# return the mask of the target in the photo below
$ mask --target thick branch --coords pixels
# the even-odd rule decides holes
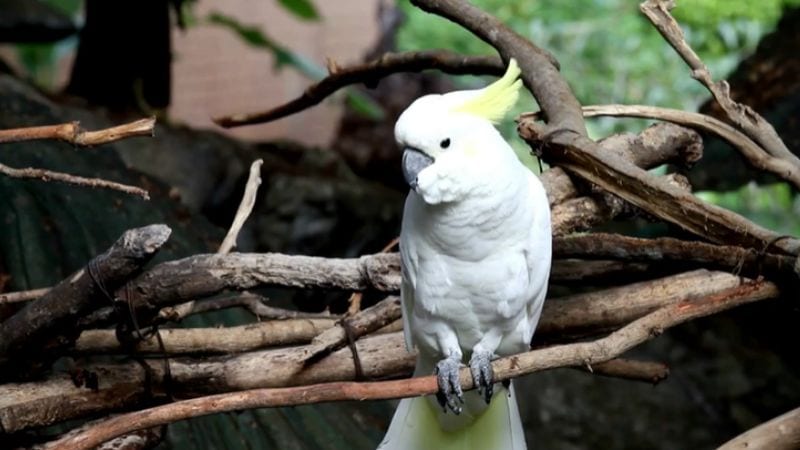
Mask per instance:
[[[796,279],[793,267],[795,258],[768,253],[760,254],[752,249],[732,246],[721,246],[699,242],[687,241],[671,238],[641,239],[616,234],[598,233],[588,235],[568,236],[556,238],[554,242],[554,258],[617,259],[628,261],[651,262],[663,261],[685,264],[689,262],[702,265],[709,268],[735,271],[740,274],[752,277],[756,277],[764,274],[771,278],[787,280]]]
[[[647,170],[663,164],[673,164],[683,167],[690,167],[702,157],[702,139],[696,131],[669,123],[660,123],[649,127],[637,135],[631,134],[624,134],[614,135],[599,142],[599,146],[605,151],[613,152],[630,161],[637,166]],[[551,206],[559,204],[578,196],[578,190],[571,179],[561,168],[553,167],[540,175],[540,179],[545,187]],[[524,114],[519,119],[538,117],[538,115]]]
[[[129,123],[97,131],[85,131],[79,126],[79,122],[73,122],[64,124],[23,128],[0,130],[0,143],[50,139],[51,140],[60,140],[78,146],[94,146],[109,143],[134,136],[154,136],[155,117],[142,119]]]
[[[214,413],[244,409],[309,404],[332,401],[401,398],[434,394],[438,389],[435,375],[402,380],[366,383],[331,383],[291,388],[259,389],[187,400],[122,415],[99,424],[83,433],[53,444],[50,449],[89,449],[117,436],[141,429]],[[592,342],[556,346],[502,358],[493,363],[495,380],[506,380],[537,371],[559,367],[593,364],[607,361],[660,334],[666,329],[687,321],[719,312],[743,304],[777,296],[779,290],[766,280],[747,283],[714,295],[665,307],[635,321],[606,337]],[[460,374],[461,385],[466,389],[473,389],[470,368],[463,368]]]
[[[54,339],[59,338],[58,347],[72,343],[79,333],[74,324],[82,315],[110,301],[107,295],[117,289],[151,259],[169,237],[171,231],[166,225],[151,225],[146,227],[126,231],[122,236],[108,251],[92,260],[85,268],[77,272],[57,285],[46,294],[37,300],[32,302],[0,325],[0,363],[12,358],[26,358],[32,355],[39,355],[46,343],[52,343]]]
[[[586,129],[580,109],[580,105],[565,80],[558,71],[557,64],[553,56],[506,26],[496,18],[465,1],[457,0],[412,0],[412,4],[427,12],[436,14],[462,26],[498,50],[505,62],[515,57],[522,71],[522,79],[531,91],[547,117],[548,123],[552,129],[570,130],[581,135],[586,135]]]
[[[717,450],[740,450],[744,449],[753,450],[794,450],[800,447],[800,407],[786,413],[760,425],[742,434],[720,446]]]
[[[770,155],[756,143],[747,136],[729,125],[712,117],[697,113],[671,109],[639,105],[595,105],[582,108],[586,117],[609,116],[618,116],[644,118],[668,121],[677,124],[694,128],[713,133],[725,140],[738,150],[753,167],[772,173],[790,182],[796,187],[800,188],[800,166],[796,166],[784,159]]]
[[[246,114],[237,114],[213,119],[217,124],[226,128],[268,122],[291,115],[316,105],[340,89],[349,85],[360,83],[374,85],[381,79],[395,73],[406,72],[417,72],[433,69],[456,75],[468,74],[479,75],[502,75],[505,67],[498,58],[479,56],[465,56],[442,50],[430,50],[429,51],[398,53],[388,53],[373,61],[358,65],[343,68],[333,65],[330,75],[319,82],[308,87],[301,96],[287,103],[265,111]]]
[[[602,363],[580,367],[583,370],[599,375],[616,378],[621,378],[630,380],[647,382],[655,385],[664,380],[669,376],[669,367],[662,363],[618,358],[615,358]]]
[[[10,432],[76,418],[136,404],[150,392],[163,392],[164,374],[162,360],[144,360],[144,366],[139,363],[87,366],[86,370],[97,375],[99,385],[96,391],[76,386],[68,375],[56,375],[43,382],[0,385],[0,426]],[[595,292],[546,301],[535,340],[562,338],[569,335],[597,334],[599,329],[612,329],[636,319],[656,309],[690,299],[713,295],[740,286],[742,279],[729,274],[699,270],[692,272]],[[347,348],[336,351],[311,365],[306,364],[310,346],[253,352],[225,358],[195,360],[186,358],[169,360],[172,376],[170,387],[175,395],[185,396],[262,387],[273,387],[355,379],[356,373],[352,352]],[[376,379],[408,375],[413,369],[415,356],[406,351],[403,336],[399,333],[384,335],[370,335],[355,342],[366,379]],[[228,329],[206,330],[207,341],[230,341]],[[170,347],[170,334],[164,334],[165,346]]]
[[[310,287],[354,290],[375,289],[381,291],[397,291],[400,282],[399,260],[396,254],[377,254],[354,259],[343,259],[275,254],[250,254],[237,253],[225,255],[212,254],[198,255],[180,260],[159,264],[130,283],[133,296],[130,300],[138,311],[154,314],[162,307],[188,300],[216,294],[225,289],[249,289],[257,286],[270,285],[304,288]]]
[[[674,224],[690,232],[716,243],[739,245],[760,250],[770,244],[788,254],[795,255],[800,251],[800,241],[794,238],[783,238],[775,232],[759,226],[739,215],[719,207],[705,203],[694,196],[649,173],[618,156],[601,151],[595,143],[580,135],[568,133],[557,133],[549,138],[542,135],[543,129],[534,122],[524,119],[519,124],[519,134],[535,148],[541,148],[545,139],[549,142],[543,148],[552,162],[661,219]]]

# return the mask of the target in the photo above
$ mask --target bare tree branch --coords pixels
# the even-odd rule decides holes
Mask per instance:
[[[616,378],[621,378],[636,381],[640,381],[650,383],[655,385],[666,379],[669,375],[669,368],[665,364],[657,362],[642,361],[619,358],[615,358],[602,363],[576,368],[598,375]]]
[[[796,408],[756,427],[738,436],[719,447],[718,450],[740,450],[744,449],[753,450],[795,450],[800,447],[800,408]]]
[[[771,155],[785,161],[794,168],[795,174],[800,168],[800,159],[790,151],[770,123],[749,107],[740,103],[734,102],[730,96],[730,88],[727,82],[723,81],[715,83],[708,68],[686,42],[681,28],[669,12],[675,5],[674,0],[648,0],[640,4],[640,9],[691,69],[691,76],[704,85],[712,95],[730,120],[748,136],[759,144]]]
[[[30,167],[26,168],[14,168],[0,163],[0,174],[5,175],[11,178],[24,179],[38,179],[42,181],[56,181],[71,185],[94,188],[100,188],[113,190],[137,196],[149,201],[149,193],[144,189],[98,178],[89,178],[37,168]]]
[[[465,56],[442,50],[431,50],[427,51],[398,53],[388,53],[373,61],[353,66],[342,68],[329,63],[330,76],[307,88],[301,96],[287,103],[262,112],[216,117],[213,122],[227,128],[269,122],[291,115],[316,105],[340,89],[349,85],[360,83],[374,85],[381,79],[395,73],[406,72],[419,72],[425,70],[436,69],[455,75],[469,74],[476,75],[502,75],[505,68],[498,58],[479,56]]]
[[[249,175],[243,196],[234,218],[233,222],[218,251],[221,254],[227,254],[236,246],[236,242],[239,232],[249,216],[255,204],[258,188],[261,183],[260,171],[263,163],[263,159],[258,159],[251,164]]]
[[[404,398],[437,393],[438,387],[435,375],[402,380],[364,383],[350,382],[329,383],[291,388],[258,389],[181,401],[119,416],[100,423],[78,435],[52,443],[48,448],[70,450],[90,449],[112,438],[137,430],[186,419],[215,413],[245,409],[319,403],[332,401]],[[592,364],[607,361],[681,323],[729,309],[739,305],[777,296],[779,292],[774,284],[764,281],[752,281],[714,295],[661,308],[609,335],[596,341],[556,346],[502,358],[493,362],[495,380],[500,381],[551,368]],[[470,368],[462,368],[460,374],[461,385],[466,390],[473,388]]]
[[[582,136],[586,136],[586,129],[580,109],[580,105],[566,82],[558,71],[557,62],[553,56],[506,26],[496,18],[465,1],[453,0],[412,0],[412,4],[427,12],[439,15],[460,25],[498,50],[505,62],[514,57],[522,71],[522,79],[531,91],[547,117],[548,123],[553,129],[569,130]]]
[[[5,293],[0,293],[0,305],[25,302],[38,298],[50,291],[51,287],[45,287],[47,288],[31,289],[33,290]]]
[[[618,116],[644,118],[662,120],[685,126],[691,127],[714,133],[734,146],[746,159],[755,168],[772,173],[790,182],[796,187],[800,188],[800,166],[796,166],[781,157],[772,156],[747,136],[726,123],[707,115],[665,108],[639,105],[594,105],[583,107],[585,117],[610,116]]]
[[[247,352],[267,347],[306,344],[321,333],[335,325],[336,320],[332,318],[326,319],[302,319],[274,320],[245,325],[220,328],[172,328],[159,330],[164,345],[163,350],[156,337],[152,336],[136,343],[132,348],[121,345],[114,330],[89,330],[83,331],[75,344],[75,352],[79,354],[117,353],[157,354],[164,353],[169,355],[190,354],[223,354]]]
[[[86,131],[81,128],[78,121],[64,124],[21,128],[15,129],[0,130],[0,143],[29,141],[34,140],[60,140],[78,146],[94,146],[113,142],[119,140],[137,136],[153,136],[156,118],[152,117],[97,131]]]
[[[80,331],[73,325],[80,316],[110,300],[107,296],[125,282],[148,261],[152,258],[169,237],[171,229],[164,225],[152,225],[125,232],[111,248],[91,261],[87,266],[60,283],[39,299],[28,304],[20,311],[0,324],[0,365],[14,358],[28,359],[33,354],[39,355],[46,347],[63,347],[72,343]]]
[[[8,433],[135,405],[143,399],[163,392],[164,369],[161,360],[145,360],[138,363],[89,365],[84,368],[85,372],[97,374],[98,388],[94,391],[76,385],[69,376],[62,374],[53,376],[42,382],[0,384],[0,426]],[[691,272],[599,291],[548,300],[545,304],[535,340],[564,340],[571,336],[585,337],[616,328],[660,308],[697,298],[716,295],[741,285],[743,279],[726,273],[697,270]],[[174,395],[187,396],[261,387],[274,387],[356,379],[353,354],[349,348],[338,350],[311,365],[307,364],[308,346],[258,351],[227,357],[198,359],[170,358],[171,378],[170,386]],[[402,334],[394,333],[387,335],[369,335],[355,342],[366,379],[379,379],[410,375],[416,356],[407,352]],[[206,330],[206,341],[231,341],[226,328]],[[171,334],[165,336],[165,346],[170,347]]]

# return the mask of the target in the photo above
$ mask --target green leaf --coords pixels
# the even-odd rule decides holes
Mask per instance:
[[[309,0],[277,0],[284,8],[292,13],[297,17],[301,19],[310,21],[319,20],[319,15],[313,3]]]

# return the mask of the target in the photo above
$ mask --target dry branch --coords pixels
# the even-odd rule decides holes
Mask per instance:
[[[505,67],[498,58],[492,57],[459,55],[445,50],[430,50],[428,51],[383,54],[379,59],[362,64],[343,68],[330,64],[331,74],[319,82],[307,88],[301,96],[289,102],[266,111],[218,117],[214,119],[217,124],[226,128],[268,122],[291,115],[316,105],[340,89],[349,85],[360,83],[374,85],[381,79],[395,73],[406,72],[420,72],[425,70],[436,69],[446,73],[457,75],[467,74],[476,75],[502,75]]]
[[[770,154],[785,161],[795,168],[795,173],[800,170],[800,159],[790,151],[770,123],[749,107],[731,100],[729,84],[724,81],[714,82],[708,68],[686,42],[681,28],[669,12],[675,5],[674,0],[648,0],[640,4],[640,9],[691,69],[691,76],[697,80],[707,88],[730,120],[748,136],[759,144]]]
[[[149,193],[144,189],[134,186],[127,185],[99,178],[89,178],[37,168],[30,167],[26,168],[14,168],[0,163],[0,174],[5,175],[11,178],[24,179],[37,179],[43,181],[56,181],[71,185],[95,188],[109,189],[140,197],[149,201]]]
[[[505,62],[515,57],[522,72],[521,76],[526,85],[531,91],[547,117],[548,123],[553,129],[569,130],[580,135],[587,135],[579,103],[566,82],[558,71],[557,62],[551,54],[535,45],[527,39],[511,30],[496,18],[467,2],[456,0],[412,0],[412,4],[427,12],[439,15],[460,25],[498,50]]]
[[[177,402],[119,416],[101,423],[78,435],[53,443],[50,449],[89,449],[117,436],[134,431],[189,418],[221,412],[254,408],[284,406],[346,400],[391,399],[434,394],[438,388],[435,375],[402,380],[365,383],[340,382],[290,388],[262,389],[226,394],[222,394]],[[777,296],[779,292],[774,284],[764,281],[753,281],[707,297],[661,308],[609,335],[596,341],[556,346],[502,358],[493,362],[494,376],[497,381],[510,379],[526,374],[551,368],[601,363],[607,361],[681,323],[729,309],[739,305]],[[467,390],[473,387],[469,368],[462,368],[460,375],[461,385]]]
[[[554,240],[554,258],[618,259],[630,262],[672,262],[684,265],[688,263],[702,265],[708,268],[734,271],[739,274],[754,277],[764,275],[773,280],[793,280],[797,278],[793,267],[795,258],[769,253],[761,253],[751,249],[732,246],[725,246],[668,238],[643,239],[605,233],[593,233],[589,235],[564,236]]]
[[[796,408],[756,427],[738,436],[719,447],[718,450],[741,450],[745,449],[754,450],[795,450],[800,447],[800,408]]]
[[[4,293],[0,293],[0,305],[25,302],[38,298],[47,293],[52,288],[48,287],[47,288],[31,289],[33,290]]]
[[[144,366],[139,363],[89,365],[84,370],[97,374],[99,385],[96,391],[76,386],[68,375],[55,375],[45,381],[0,385],[0,426],[9,433],[133,405],[150,395],[163,392],[164,371],[161,360],[144,360]],[[698,270],[692,272],[595,292],[548,300],[545,304],[535,341],[578,335],[595,334],[602,330],[618,327],[653,311],[682,301],[716,295],[741,285],[742,279],[729,274]],[[252,352],[224,358],[188,359],[170,359],[172,378],[170,385],[174,395],[187,396],[263,387],[274,387],[356,379],[356,374],[352,352],[347,348],[336,351],[310,366],[306,364],[310,346]],[[355,342],[366,379],[376,379],[410,375],[416,356],[407,352],[402,333],[370,335]],[[206,330],[207,340],[230,341],[228,328]],[[164,334],[165,346],[170,347],[170,334]]]
[[[108,143],[127,138],[139,136],[153,136],[155,121],[155,117],[146,118],[125,124],[96,131],[86,131],[82,129],[77,121],[64,124],[21,128],[15,129],[0,130],[0,143],[29,141],[34,140],[60,140],[78,146],[94,146]]]
[[[566,170],[587,180],[658,218],[674,224],[696,235],[720,244],[734,244],[759,250],[770,244],[788,254],[795,255],[800,251],[800,240],[791,237],[781,239],[781,235],[758,225],[733,212],[707,203],[636,166],[625,159],[601,150],[595,143],[580,135],[567,133],[558,133],[553,136],[545,136],[541,134],[543,130],[539,125],[526,119],[521,119],[519,126],[520,135],[534,147],[544,149],[548,159]]]
[[[160,346],[157,337],[151,336],[131,347],[121,345],[114,330],[89,330],[83,331],[75,344],[74,352],[81,354],[118,353],[157,354],[164,353],[169,355],[186,354],[205,354],[238,353],[269,347],[304,344],[308,343],[319,334],[335,325],[336,320],[332,318],[326,319],[302,319],[274,320],[245,325],[220,328],[172,328],[159,330],[164,347]]]
[[[397,291],[399,284],[399,260],[396,254],[377,254],[354,259],[345,259],[287,255],[270,253],[264,254],[235,253],[226,255],[212,254],[196,255],[184,259],[162,263],[154,267],[131,282],[130,289],[133,293],[132,303],[135,310],[154,315],[159,308],[192,299],[216,294],[226,289],[249,289],[257,286],[272,285],[302,288],[314,287],[353,290],[375,289],[386,292]]]
[[[619,378],[650,383],[655,385],[667,378],[669,374],[669,368],[665,364],[657,362],[641,361],[628,359],[616,358],[601,363],[578,368],[594,374],[615,378]]]
[[[0,363],[7,363],[9,359],[17,358],[26,359],[33,355],[41,356],[40,352],[46,347],[61,347],[71,344],[80,331],[73,325],[82,315],[109,302],[108,295],[124,283],[152,258],[169,237],[171,230],[166,225],[151,225],[127,231],[103,254],[93,259],[88,265],[57,285],[42,297],[32,302],[0,325]]]
[[[583,107],[585,117],[610,116],[620,116],[663,120],[713,133],[725,140],[738,150],[753,167],[772,173],[790,182],[796,187],[800,188],[800,167],[784,159],[772,156],[747,136],[726,123],[707,115],[671,109],[639,105],[594,105]]]
[[[258,188],[261,183],[260,171],[263,164],[263,159],[258,159],[251,164],[249,175],[243,196],[232,223],[218,251],[221,254],[227,254],[236,246],[236,242],[239,232],[249,216],[255,204]]]

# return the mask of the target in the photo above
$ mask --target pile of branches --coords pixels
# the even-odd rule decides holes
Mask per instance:
[[[56,424],[123,411],[130,412],[83,425],[42,445],[54,449],[89,449],[123,437],[145,443],[158,438],[160,425],[215,412],[355,399],[389,399],[435,393],[438,384],[433,376],[410,379],[415,357],[403,344],[399,292],[399,255],[387,252],[348,259],[229,252],[255,200],[261,161],[255,162],[242,204],[221,250],[143,268],[169,238],[170,229],[162,224],[129,230],[103,254],[52,288],[0,295],[0,303],[27,303],[0,326],[0,433],[13,435]],[[684,176],[652,174],[648,169],[665,164],[687,169],[702,156],[702,139],[696,130],[715,133],[730,142],[756,169],[769,171],[800,189],[800,160],[786,148],[772,127],[749,107],[731,101],[726,82],[714,82],[707,68],[686,43],[670,12],[672,1],[646,0],[640,9],[691,68],[691,75],[708,88],[727,115],[725,122],[694,113],[643,106],[581,106],[562,77],[556,59],[481,10],[460,0],[413,0],[414,5],[459,24],[493,46],[501,58],[471,57],[440,51],[389,54],[365,64],[345,68],[329,63],[330,75],[295,100],[268,111],[218,118],[223,127],[267,122],[310,107],[347,84],[371,83],[396,72],[435,69],[450,73],[499,74],[510,57],[518,60],[526,87],[534,94],[542,110],[518,118],[518,133],[551,168],[541,175],[553,213],[554,246],[552,283],[593,286],[616,280],[619,286],[547,300],[532,351],[495,360],[494,376],[501,381],[548,368],[573,367],[604,375],[654,383],[669,373],[663,363],[620,358],[625,352],[676,325],[746,304],[779,297],[797,285],[800,240],[761,227],[741,216],[697,199]],[[350,309],[345,317],[275,309],[249,290],[266,286],[353,291]],[[726,443],[722,448],[785,448],[800,436],[799,408]],[[690,241],[671,238],[641,239],[612,234],[576,234],[614,219],[642,216],[665,222],[696,237]],[[583,117],[599,115],[646,117],[661,121],[639,134],[614,135],[597,142],[588,138]],[[260,319],[257,323],[227,328],[164,328],[193,314],[230,307],[245,307]],[[136,355],[134,359],[91,362],[67,372],[52,372],[52,363],[64,357],[92,357],[96,355]],[[70,182],[69,177],[1,166],[5,175],[38,177]],[[383,300],[365,310],[360,308],[360,294],[367,291],[385,293]],[[65,138],[50,131],[34,138],[61,138],[82,146],[76,131]],[[473,386],[468,369],[462,369],[461,382],[466,390]],[[26,133],[11,129],[5,140],[24,139]],[[112,184],[89,184],[114,189]],[[626,284],[634,276],[642,281]]]

